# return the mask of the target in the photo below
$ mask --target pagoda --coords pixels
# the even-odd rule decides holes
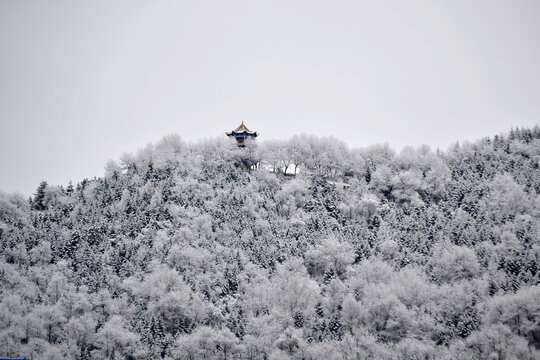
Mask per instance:
[[[248,138],[255,139],[257,136],[257,132],[251,131],[245,126],[243,120],[240,126],[239,126],[234,130],[230,132],[227,132],[226,135],[230,137],[234,137],[236,140],[238,148],[239,147],[245,147],[245,140]]]

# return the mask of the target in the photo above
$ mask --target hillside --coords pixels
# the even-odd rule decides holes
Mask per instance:
[[[397,154],[386,145],[352,150],[337,139],[299,135],[288,141],[273,141],[239,150],[224,140],[210,140],[188,145],[175,135],[107,164],[104,177],[62,187],[41,184],[30,202],[17,194],[0,194],[0,356],[40,359],[536,359],[540,358],[540,221],[540,128],[513,130],[506,135],[452,147],[445,152],[408,148]],[[267,164],[266,168],[245,169],[238,161],[247,158]]]

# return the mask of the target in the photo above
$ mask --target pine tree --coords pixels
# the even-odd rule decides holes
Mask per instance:
[[[74,189],[73,185],[71,181],[69,181],[69,183],[66,189],[66,191],[67,195],[71,196],[71,195],[74,191]]]
[[[46,181],[42,181],[38,187],[35,194],[34,193],[34,198],[32,204],[32,208],[35,210],[42,211],[47,209],[45,203],[44,205],[45,194],[45,190],[47,186],[48,185]]]
[[[304,316],[302,312],[298,311],[296,311],[293,316],[294,326],[297,328],[302,328],[304,324]]]

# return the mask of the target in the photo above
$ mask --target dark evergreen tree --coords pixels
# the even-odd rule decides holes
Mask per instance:
[[[42,211],[47,209],[45,202],[45,191],[48,185],[46,181],[42,181],[38,187],[34,196],[32,203],[32,208],[35,210]]]

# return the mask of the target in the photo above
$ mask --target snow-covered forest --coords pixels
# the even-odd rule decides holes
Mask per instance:
[[[175,135],[107,164],[103,177],[62,186],[40,185],[30,200],[16,194],[0,194],[0,356],[42,359],[540,359],[539,217],[540,213],[540,128],[517,130],[473,143],[457,144],[443,152],[424,147],[403,149],[399,154],[384,144],[353,150],[337,139],[300,135],[286,141],[268,141],[238,149],[226,139],[213,139],[187,144]],[[248,170],[240,160],[249,159],[260,165]]]

